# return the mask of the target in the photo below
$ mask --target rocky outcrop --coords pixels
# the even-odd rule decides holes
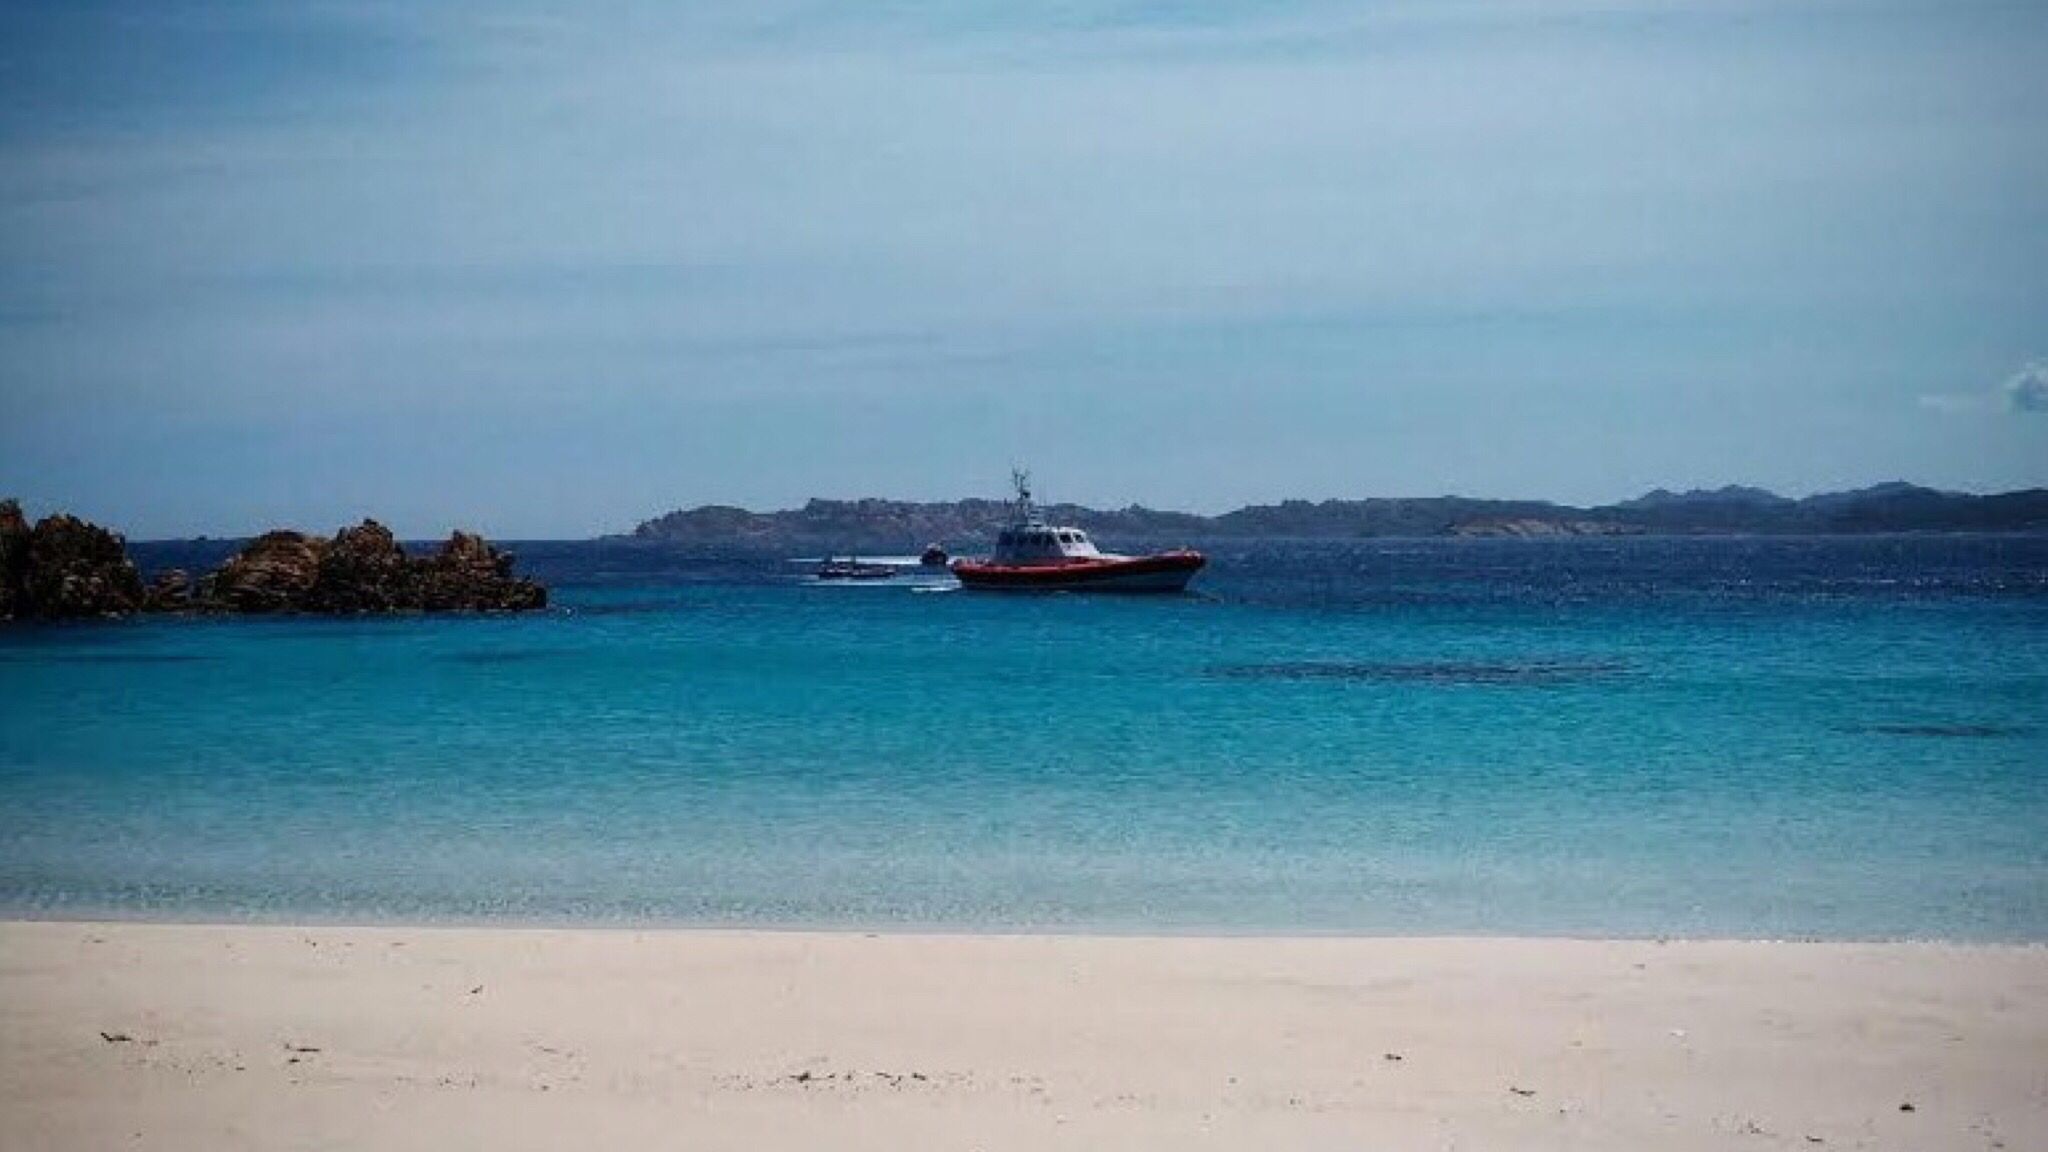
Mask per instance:
[[[546,590],[537,583],[513,575],[514,558],[473,534],[457,532],[436,552],[426,557],[408,557],[389,530],[371,519],[339,532],[330,540],[282,530],[261,536],[203,582],[194,601],[204,609],[267,613],[368,614],[408,611],[520,611],[546,607]]]
[[[0,620],[119,616],[137,612],[369,614],[415,611],[501,612],[540,609],[548,603],[544,586],[513,574],[514,558],[472,533],[456,532],[432,554],[410,557],[387,528],[369,519],[328,539],[284,529],[263,534],[196,583],[183,569],[161,572],[145,586],[120,536],[67,515],[52,515],[30,528],[14,500],[0,501]]]
[[[199,599],[202,607],[244,613],[269,613],[307,610],[309,596],[317,582],[320,558],[327,542],[294,531],[278,530],[261,535],[201,583]]]
[[[30,529],[16,500],[0,500],[0,621],[10,620],[23,610]]]
[[[338,531],[322,550],[314,574],[314,582],[305,601],[305,610],[336,614],[382,613],[420,607],[415,569],[391,532],[377,521],[366,519],[360,525]]]
[[[513,557],[492,547],[479,536],[455,531],[436,554],[419,562],[420,606],[427,611],[515,611],[546,607],[546,590],[533,582],[512,576]]]
[[[147,612],[176,612],[188,610],[193,606],[194,589],[189,574],[183,569],[174,568],[158,573],[145,588],[143,610]]]
[[[56,620],[125,615],[141,609],[144,597],[142,582],[120,536],[70,515],[52,515],[28,530],[16,504],[9,500],[0,510],[0,572],[4,572],[5,604],[0,618]]]

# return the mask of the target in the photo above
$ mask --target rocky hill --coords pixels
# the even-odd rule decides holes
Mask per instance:
[[[1761,489],[1735,486],[1675,493],[1660,489],[1626,502],[1583,508],[1549,502],[1448,497],[1305,501],[1250,506],[1213,517],[1139,507],[1105,510],[1062,504],[1043,509],[1051,521],[1077,525],[1118,546],[1144,543],[1263,538],[1346,539],[1370,537],[1659,535],[2048,531],[2048,488],[1989,495],[1960,494],[1895,482],[1855,491],[1791,499]],[[766,551],[914,551],[932,541],[957,549],[986,545],[1007,517],[1007,504],[992,500],[922,503],[876,499],[812,500],[799,509],[762,513],[722,505],[675,511],[638,525],[631,539]]]
[[[715,505],[674,512],[639,525],[632,539],[737,547],[844,549],[854,547],[915,552],[929,542],[987,542],[1009,517],[1008,503],[975,498],[951,503],[922,503],[876,499],[844,500],[812,499],[799,509],[766,513]],[[1209,533],[1211,519],[1184,513],[1161,512],[1139,507],[1105,511],[1057,503],[1043,509],[1048,518],[1109,536],[1151,539]]]

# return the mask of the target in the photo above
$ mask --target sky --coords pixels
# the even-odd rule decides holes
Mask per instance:
[[[582,537],[704,502],[775,508],[820,496],[1002,496],[1012,464],[1029,465],[1044,499],[1213,511],[1274,499],[1456,494],[1604,502],[1653,488],[1759,484],[1794,495],[1898,479],[1978,492],[2048,484],[2048,3],[1956,0],[1492,0],[843,3],[213,2],[0,3],[0,488],[38,512],[73,510],[142,538],[338,526],[371,514],[419,538],[464,525],[507,538]]]

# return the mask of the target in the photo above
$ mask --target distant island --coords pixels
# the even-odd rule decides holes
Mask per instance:
[[[1076,525],[1114,542],[1255,539],[1347,539],[1401,537],[1575,537],[1641,535],[1833,535],[1911,532],[2048,532],[2048,488],[1982,495],[1941,491],[1899,481],[1861,489],[1792,499],[1758,488],[1737,486],[1674,493],[1660,488],[1634,500],[1583,508],[1549,502],[1446,497],[1305,501],[1249,506],[1214,517],[1133,506],[1109,511],[1061,503],[1043,508],[1049,520]],[[762,513],[715,505],[675,511],[641,523],[627,538],[640,541],[769,550],[913,550],[930,541],[966,547],[987,542],[1009,513],[1007,503],[985,499],[925,503],[875,499],[843,500],[813,499],[798,509]]]

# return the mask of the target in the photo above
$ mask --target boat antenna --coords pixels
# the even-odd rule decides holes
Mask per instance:
[[[1016,494],[1017,521],[1022,524],[1033,525],[1039,523],[1038,515],[1033,503],[1029,471],[1019,467],[1012,467],[1012,481]]]

